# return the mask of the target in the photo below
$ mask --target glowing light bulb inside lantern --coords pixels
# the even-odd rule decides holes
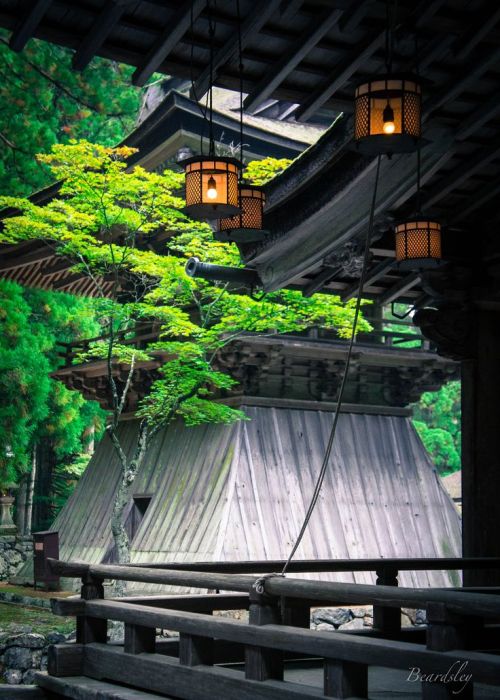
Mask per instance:
[[[207,188],[207,197],[212,200],[216,199],[218,192],[217,194],[216,182],[213,176],[209,176],[211,177],[208,179]]]
[[[386,106],[383,111],[383,129],[384,133],[389,135],[394,133],[395,129],[394,116],[394,112],[388,101]]]

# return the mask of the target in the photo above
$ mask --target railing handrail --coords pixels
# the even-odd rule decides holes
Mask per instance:
[[[397,668],[401,667],[401,642],[351,635],[337,635],[327,632],[305,630],[285,625],[266,624],[262,626],[246,624],[236,620],[181,611],[162,610],[152,607],[118,603],[114,601],[94,600],[85,602],[85,614],[93,618],[118,620],[128,624],[173,629],[183,634],[217,638],[237,643],[348,661],[365,662],[368,657],[371,664]],[[451,662],[468,662],[469,671],[485,680],[497,680],[500,669],[500,659],[486,653],[455,650],[448,652],[428,650],[417,644],[406,642],[403,649],[414,665],[425,668],[427,672],[443,670],[443,659],[449,656]]]
[[[439,558],[424,558],[334,559],[293,560],[288,567],[288,572],[303,573],[322,573],[329,572],[334,573],[363,571],[367,572],[390,568],[400,571],[443,570],[459,570],[500,568],[500,558],[492,557],[466,558],[455,557]],[[252,560],[237,562],[226,561],[222,562],[181,562],[131,563],[127,565],[137,568],[163,569],[207,572],[218,573],[271,573],[282,570],[286,560]]]
[[[442,603],[452,612],[463,615],[500,616],[500,595],[451,591],[444,589],[405,588],[392,586],[343,583],[324,581],[312,581],[294,578],[285,578],[278,575],[261,580],[265,593],[273,596],[322,601],[340,600],[344,602],[356,604],[372,604],[384,607],[402,607],[415,608],[424,607],[430,603]],[[101,579],[109,579],[207,589],[244,592],[248,592],[258,580],[258,577],[240,574],[232,574],[197,572],[184,570],[141,568],[122,565],[85,565],[49,559],[49,565],[54,572],[62,576],[75,577],[89,576]]]

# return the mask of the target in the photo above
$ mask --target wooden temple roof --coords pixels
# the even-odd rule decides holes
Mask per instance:
[[[367,221],[374,171],[374,160],[361,155],[352,148],[353,85],[359,78],[384,72],[386,3],[379,0],[241,0],[245,107],[253,111],[270,99],[286,100],[296,105],[292,113],[298,121],[342,116],[321,139],[296,161],[293,167],[270,185],[266,223],[272,234],[264,244],[245,252],[247,264],[256,268],[267,291],[295,283],[309,294],[319,289],[340,292],[345,299],[355,294],[356,275],[350,274]],[[486,236],[475,238],[473,252],[468,248],[469,235],[497,225],[496,197],[500,191],[500,37],[498,5],[487,0],[440,0],[415,2],[399,1],[393,65],[395,72],[418,70],[424,82],[422,170],[423,202],[427,215],[439,217],[444,226],[444,256],[453,263],[437,275],[402,272],[395,268],[390,223],[414,210],[416,157],[405,155],[383,160],[376,215],[376,240],[372,241],[372,259],[364,295],[385,303],[397,300],[420,306],[452,290],[451,298],[472,296],[475,303],[499,304],[495,267],[499,245]],[[194,92],[199,99],[208,88],[210,44],[207,4],[201,0],[190,2],[83,0],[0,0],[0,25],[12,30],[11,46],[19,51],[32,35],[75,49],[74,67],[81,70],[95,54],[136,66],[132,81],[140,86],[156,71],[194,81]],[[236,2],[219,0],[211,13],[215,21],[214,84],[234,89],[238,87],[238,48]],[[418,58],[414,37],[418,36]]]

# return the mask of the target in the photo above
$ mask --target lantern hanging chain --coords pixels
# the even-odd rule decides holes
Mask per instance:
[[[242,45],[240,0],[236,0],[237,10],[238,34],[238,45],[239,67],[239,98],[240,120],[240,162],[243,167],[243,153],[244,149],[243,140],[243,70]]]
[[[421,215],[421,142],[420,137],[417,141],[417,181],[416,185],[417,189],[416,196],[416,211],[417,215]],[[419,52],[418,33],[416,30],[415,35],[415,71],[417,76],[419,76]]]
[[[397,0],[393,0],[391,9],[391,0],[386,0],[386,20],[385,43],[385,56],[386,70],[388,74],[392,73],[393,56],[394,48],[394,41],[395,23],[397,12]]]
[[[380,170],[381,156],[379,154],[377,161],[375,179],[365,243],[362,269],[360,278],[351,333],[342,379],[337,400],[333,422],[323,460],[310,503],[297,538],[281,572],[282,577],[285,574],[302,540],[318,500],[329,463],[335,437],[347,381],[356,334],[361,305],[363,290],[367,272],[373,226]]]
[[[207,106],[204,110],[202,103],[199,99],[196,91],[195,82],[193,71],[194,59],[194,0],[192,0],[190,10],[190,33],[191,37],[190,50],[190,78],[192,95],[204,121],[208,125],[207,112]],[[203,155],[203,149],[204,127],[200,131],[200,154]]]
[[[215,148],[213,126],[213,91],[214,69],[214,47],[215,25],[211,10],[211,5],[210,0],[207,0],[207,7],[209,27],[210,47],[210,60],[209,69],[210,77],[209,100],[209,156],[215,156]]]

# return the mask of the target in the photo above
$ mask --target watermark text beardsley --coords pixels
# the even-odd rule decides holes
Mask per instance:
[[[457,684],[457,688],[452,690],[452,694],[459,695],[465,688],[472,678],[472,674],[467,672],[468,661],[462,662],[456,660],[445,673],[425,673],[418,667],[414,667],[410,668],[410,672],[406,680],[410,682],[437,682],[447,684],[452,683]]]

